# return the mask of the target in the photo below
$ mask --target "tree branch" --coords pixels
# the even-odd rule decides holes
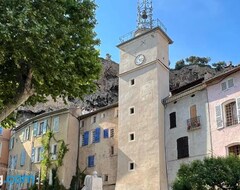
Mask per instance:
[[[3,110],[1,110],[0,117],[0,122],[1,122],[6,118],[13,112],[21,105],[25,102],[34,94],[34,90],[32,85],[32,81],[33,73],[31,69],[30,69],[28,73],[27,78],[26,78],[23,90],[17,95],[14,102],[11,102],[5,105]]]

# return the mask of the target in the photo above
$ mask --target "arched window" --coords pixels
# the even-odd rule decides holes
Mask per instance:
[[[233,155],[236,156],[240,155],[240,145],[233,145],[235,146],[230,146],[228,149],[229,155]]]

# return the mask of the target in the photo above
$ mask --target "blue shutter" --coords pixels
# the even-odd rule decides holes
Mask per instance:
[[[100,128],[96,128],[95,131],[94,141],[95,143],[99,143],[100,141],[100,135],[101,129]]]
[[[94,155],[90,156],[88,156],[88,167],[94,167]]]
[[[24,148],[21,152],[20,165],[20,166],[24,166],[25,165],[26,153],[25,149]]]
[[[47,130],[47,120],[44,120],[43,126],[43,130],[42,128],[43,131],[43,134],[45,134]]]
[[[3,129],[4,128],[0,127],[0,135],[4,134],[3,133]]]
[[[34,162],[35,160],[35,148],[32,148],[31,161]]]
[[[85,131],[87,132],[84,132],[84,146],[88,145],[88,140],[89,142],[88,138],[89,140],[89,131]]]
[[[33,128],[33,136],[37,136],[38,126],[38,122],[35,122]]]
[[[109,130],[108,129],[104,129],[103,134],[104,132],[104,138],[109,138]]]

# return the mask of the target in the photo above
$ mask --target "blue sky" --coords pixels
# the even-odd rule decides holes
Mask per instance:
[[[170,47],[170,55],[171,67],[174,67],[176,61],[183,59],[192,55],[209,57],[212,59],[211,63],[220,61],[233,62],[233,64],[240,64],[240,0],[152,0],[153,4],[153,17],[161,20],[167,29],[167,34],[171,37],[174,42]],[[137,9],[137,0],[94,0],[98,6],[96,13],[98,23],[96,27],[97,36],[101,41],[100,49],[101,57],[105,58],[106,53],[110,54],[113,60],[119,63],[119,49],[115,46],[120,43],[119,37],[136,29]]]

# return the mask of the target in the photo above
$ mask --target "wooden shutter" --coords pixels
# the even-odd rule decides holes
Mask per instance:
[[[237,98],[236,98],[237,112],[238,119],[238,123],[240,123],[240,97],[239,97]]]
[[[104,129],[103,134],[104,132],[104,138],[109,138],[109,129]]]
[[[222,112],[221,105],[217,105],[215,108],[216,114],[216,120],[217,128],[222,128],[223,127],[223,123]]]
[[[196,118],[197,116],[197,112],[196,105],[192,105],[190,108],[190,118]]]
[[[96,128],[95,131],[94,143],[99,143],[100,141],[100,135],[101,129],[100,128]]]
[[[89,131],[85,131],[87,132],[84,132],[84,146],[88,145],[89,137]]]
[[[35,122],[33,128],[33,136],[37,136],[38,128],[38,122]]]
[[[43,134],[45,134],[47,130],[47,120],[44,120],[43,127],[42,132],[43,130]]]
[[[178,159],[182,158],[189,157],[189,148],[188,141],[188,137],[184,137],[177,139],[177,147],[178,155]]]
[[[176,112],[171,112],[173,113],[170,113],[169,117],[170,115],[170,129],[177,127],[176,126]]]

